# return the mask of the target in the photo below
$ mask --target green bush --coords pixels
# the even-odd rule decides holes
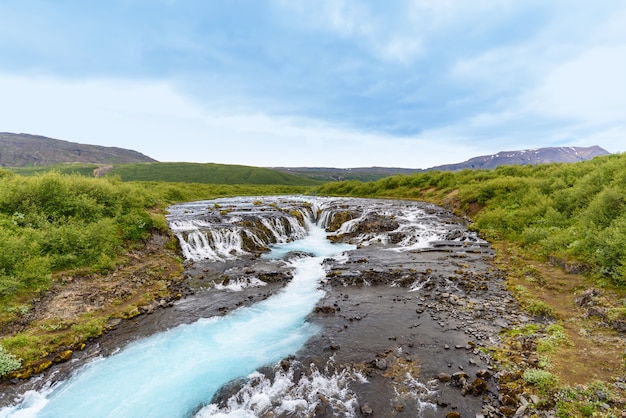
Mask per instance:
[[[531,384],[539,389],[542,393],[548,393],[556,389],[558,382],[558,378],[550,372],[544,370],[532,368],[529,368],[524,371],[523,377],[525,381]]]
[[[617,154],[577,163],[498,167],[494,170],[464,170],[460,172],[428,172],[405,176],[396,176],[368,183],[354,181],[330,183],[319,188],[317,194],[369,197],[426,198],[438,203],[448,204],[451,192],[456,191],[454,205],[461,214],[473,216],[474,223],[470,226],[489,240],[508,240],[518,244],[531,256],[541,259],[559,259],[578,262],[584,265],[601,281],[608,278],[618,285],[626,285],[626,154]]]
[[[22,363],[22,361],[10,353],[4,351],[3,347],[0,345],[0,377],[4,375],[20,368]]]

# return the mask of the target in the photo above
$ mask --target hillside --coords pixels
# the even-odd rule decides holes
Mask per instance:
[[[48,166],[63,163],[84,163],[107,164],[116,164],[146,162],[154,162],[155,160],[136,151],[114,147],[108,147],[75,143],[36,135],[7,133],[0,132],[0,166],[5,167]]]
[[[376,167],[346,168],[311,167],[273,167],[273,169],[292,174],[302,176],[326,182],[331,181],[357,180],[364,181],[373,181],[385,177],[398,174],[411,174],[423,170],[400,168]]]
[[[241,184],[270,185],[274,184],[303,186],[320,184],[322,182],[302,176],[298,176],[272,169],[238,165],[232,165],[208,163],[155,163],[126,164],[116,165],[107,175],[119,176],[124,181],[154,181],[213,184]]]

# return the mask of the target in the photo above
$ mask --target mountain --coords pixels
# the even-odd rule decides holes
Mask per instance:
[[[354,168],[342,169],[338,168],[288,167],[274,167],[274,169],[323,181],[341,181],[350,180],[371,181],[397,174],[409,174],[430,171],[457,171],[465,169],[492,169],[501,165],[522,165],[546,163],[561,163],[582,161],[609,154],[609,152],[598,146],[589,147],[551,147],[514,151],[503,151],[496,154],[476,157],[464,162],[437,166],[425,169],[389,168],[384,167]]]
[[[461,163],[442,165],[430,168],[429,170],[448,171],[457,171],[465,169],[492,169],[498,166],[505,165],[528,165],[546,163],[560,163],[584,161],[599,156],[609,155],[610,153],[597,145],[589,147],[550,147],[533,149],[516,151],[503,151],[496,154],[476,157]]]
[[[42,166],[46,166],[64,163],[76,163],[115,164],[146,162],[154,162],[157,161],[136,151],[120,148],[81,144],[36,135],[7,133],[0,132],[0,166],[7,167]]]

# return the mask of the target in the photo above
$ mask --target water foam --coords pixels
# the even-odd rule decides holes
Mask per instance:
[[[348,418],[357,416],[358,403],[355,394],[349,387],[352,382],[357,381],[363,383],[368,381],[363,375],[353,370],[346,369],[331,372],[328,367],[322,372],[318,370],[316,366],[312,364],[309,373],[295,377],[297,372],[292,365],[287,371],[280,369],[272,376],[268,376],[259,372],[255,372],[248,376],[248,380],[236,394],[227,399],[224,405],[212,404],[205,407],[196,414],[195,418],[238,417],[254,417],[265,416],[271,413],[271,416],[291,416],[310,417],[315,416],[316,409],[323,403],[331,407],[335,416]]]
[[[325,274],[322,263],[325,257],[353,248],[352,246],[332,246],[325,239],[324,231],[313,225],[309,225],[311,233],[304,241],[286,244],[289,248],[296,247],[315,253],[319,250],[320,256],[301,258],[289,262],[295,272],[293,278],[283,291],[268,299],[246,308],[241,308],[223,317],[214,317],[183,325],[138,341],[102,361],[92,363],[50,391],[26,395],[20,405],[0,410],[0,417],[83,417],[87,416],[110,417],[161,417],[188,416],[208,401],[223,384],[236,378],[247,375],[263,365],[272,364],[298,350],[318,329],[304,320],[324,293],[317,286]],[[285,251],[278,245],[276,258]]]

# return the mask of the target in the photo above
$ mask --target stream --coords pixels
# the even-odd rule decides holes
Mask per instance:
[[[458,411],[480,411],[481,399],[463,398],[451,387],[438,385],[428,377],[471,360],[473,365],[486,367],[489,359],[482,359],[466,345],[469,337],[487,342],[505,324],[504,307],[510,300],[487,262],[493,253],[490,247],[448,212],[436,206],[419,202],[289,196],[225,198],[170,206],[167,222],[179,241],[188,282],[197,293],[160,312],[138,319],[135,337],[109,355],[102,355],[79,365],[67,379],[45,381],[22,395],[14,404],[0,409],[0,417],[297,417],[332,416],[355,417],[369,414],[370,405],[380,411],[405,411],[413,416],[439,416],[442,406],[452,405]],[[480,318],[468,308],[481,305]]]

